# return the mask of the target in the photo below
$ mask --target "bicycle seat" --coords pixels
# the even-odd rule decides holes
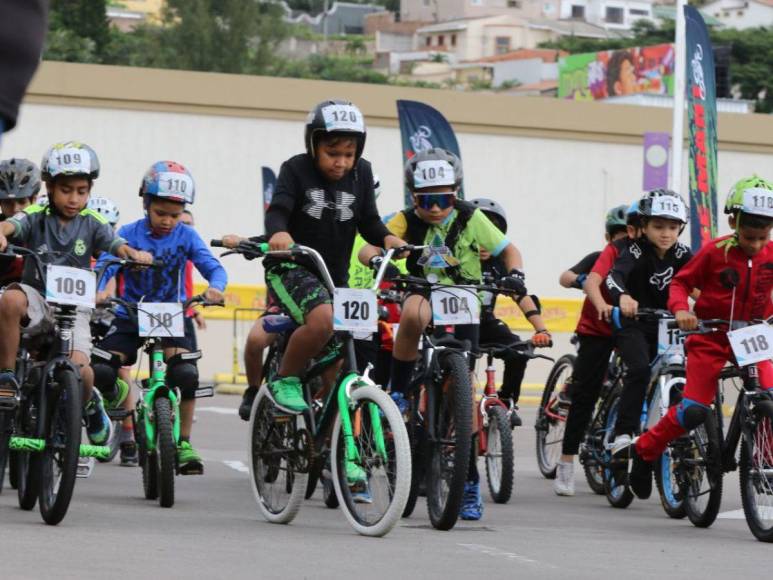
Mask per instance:
[[[281,314],[269,315],[263,317],[262,322],[264,330],[268,333],[282,333],[293,330],[299,326],[291,317]]]

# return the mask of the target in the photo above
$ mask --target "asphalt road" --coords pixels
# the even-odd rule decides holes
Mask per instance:
[[[177,477],[175,507],[166,510],[143,498],[140,469],[99,464],[89,479],[78,479],[73,502],[65,519],[57,528],[44,525],[37,511],[23,512],[17,508],[15,492],[7,487],[0,497],[0,578],[30,578],[252,578],[444,578],[682,578],[759,577],[771,562],[773,546],[756,542],[742,518],[737,475],[727,476],[721,517],[709,530],[695,529],[687,520],[675,521],[665,516],[656,497],[635,502],[626,510],[612,509],[603,497],[592,494],[578,471],[576,497],[558,498],[537,470],[534,454],[534,407],[522,409],[525,426],[516,430],[516,491],[508,505],[487,504],[480,522],[461,522],[449,533],[431,529],[422,499],[411,518],[403,520],[385,539],[363,538],[351,530],[341,514],[324,506],[320,493],[304,504],[295,522],[286,526],[267,524],[259,515],[249,486],[245,463],[246,425],[235,416],[238,397],[220,395],[199,403],[193,441],[205,459],[205,476]]]

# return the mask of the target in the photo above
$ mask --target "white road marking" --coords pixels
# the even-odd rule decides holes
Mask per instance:
[[[227,466],[241,473],[249,473],[248,466],[241,461],[235,460],[226,460],[222,462]]]
[[[551,568],[558,568],[550,564],[542,564],[537,561],[524,556],[519,555],[515,553],[502,550],[493,547],[477,544],[457,544],[458,546],[489,556],[506,558],[512,560],[524,563],[535,564]]]
[[[204,407],[197,407],[196,410],[198,412],[211,412],[215,413],[228,415],[232,415],[237,413],[237,409],[235,408],[222,407],[212,406],[206,406]]]
[[[739,510],[734,510],[720,513],[717,517],[723,519],[745,519],[745,515],[743,509],[737,509]],[[758,512],[762,517],[762,519],[768,520],[773,519],[773,507],[762,507],[758,508]]]

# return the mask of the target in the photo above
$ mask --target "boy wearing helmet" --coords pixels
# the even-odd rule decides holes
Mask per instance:
[[[0,212],[0,222],[5,220],[35,203],[41,186],[40,171],[34,163],[26,159],[12,158],[13,159],[0,161]],[[22,273],[24,261],[21,256],[0,258],[0,286],[4,286],[10,283],[20,281]]]
[[[89,269],[92,256],[108,253],[146,263],[152,263],[152,256],[131,248],[123,238],[117,237],[102,216],[86,208],[93,181],[99,174],[99,161],[94,151],[87,145],[76,142],[55,144],[44,156],[40,170],[49,196],[49,205],[45,208],[33,205],[0,224],[0,251],[4,250],[8,242],[7,237],[30,248],[52,252],[41,256],[44,262]],[[28,259],[23,272],[22,283],[9,285],[0,301],[0,325],[5,329],[23,329],[28,336],[49,332],[53,323],[52,311],[43,296],[46,281],[40,280],[34,263]],[[92,389],[94,378],[89,362],[91,350],[90,309],[78,308],[72,340],[73,350],[71,358],[81,369],[88,438],[95,444],[103,444],[111,437],[112,425],[104,411],[99,391]],[[0,335],[0,400],[5,406],[18,402],[18,385],[13,370],[21,334],[10,331]]]
[[[613,304],[619,307],[623,317],[620,328],[616,328],[613,333],[615,343],[626,368],[612,452],[616,456],[629,447],[632,439],[638,429],[642,406],[650,373],[650,362],[656,356],[658,328],[657,321],[642,321],[634,319],[640,306],[660,310],[667,307],[669,287],[673,278],[692,257],[691,249],[677,240],[687,222],[687,208],[680,196],[671,190],[654,190],[641,197],[638,211],[641,216],[642,236],[623,249],[606,279],[606,287]],[[637,496],[645,500],[651,491],[651,476],[648,489],[641,488]]]
[[[575,492],[574,477],[574,460],[591,417],[607,368],[607,364],[614,345],[609,324],[600,317],[591,297],[595,294],[606,309],[609,298],[601,284],[608,274],[621,250],[627,245],[631,231],[631,215],[637,215],[637,210],[625,205],[613,208],[606,214],[605,237],[607,245],[603,250],[590,253],[577,264],[561,274],[559,281],[565,288],[580,288],[587,294],[575,332],[578,343],[578,352],[571,378],[557,395],[560,404],[569,405],[562,445],[562,454],[557,464],[553,487],[556,494],[562,496],[573,496]]]
[[[704,245],[689,264],[675,276],[670,288],[668,307],[675,315],[677,324],[684,331],[696,330],[699,319],[728,319],[748,321],[770,317],[772,309],[771,294],[773,287],[773,245],[770,241],[770,233],[773,226],[773,183],[755,176],[736,183],[729,193],[725,208],[733,234],[720,237]],[[689,354],[686,365],[686,383],[681,402],[671,407],[668,412],[658,423],[635,440],[634,465],[630,483],[635,493],[651,480],[651,463],[661,455],[670,441],[697,427],[704,422],[714,399],[720,371],[733,356],[725,331],[688,336],[686,344]],[[773,389],[773,368],[769,360],[757,364],[761,387]],[[696,289],[701,290],[692,313],[689,308],[688,296]]]
[[[107,198],[99,196],[90,197],[87,207],[101,215],[107,220],[111,227],[115,228],[120,219],[120,211],[117,205],[111,200]]]
[[[521,426],[523,422],[517,412],[521,388],[528,360],[522,356],[511,354],[504,359],[504,370],[499,398],[511,402],[510,421],[512,427]],[[507,324],[494,316],[497,296],[489,292],[484,292],[481,297],[482,303],[480,322],[480,343],[514,344],[521,340],[519,336],[512,333]],[[531,340],[537,347],[548,347],[551,343],[551,337],[542,319],[539,307],[539,302],[536,296],[532,296],[531,300],[536,307],[530,309],[525,306],[528,301],[522,300],[518,303],[525,317],[536,331]],[[502,233],[506,235],[508,226],[505,210],[498,202],[485,198],[470,200],[472,206],[481,210]],[[479,249],[484,278],[496,282],[508,274],[501,257],[495,257],[483,248]]]
[[[211,302],[222,302],[227,280],[227,273],[194,229],[180,222],[186,204],[193,204],[195,197],[195,186],[192,176],[184,166],[172,161],[160,161],[153,164],[143,177],[139,191],[147,217],[121,227],[117,233],[137,247],[147,252],[164,265],[159,268],[123,271],[122,298],[130,303],[147,302],[185,302],[188,298],[184,284],[184,274],[187,261],[191,261],[209,284],[204,296]],[[180,442],[177,452],[180,473],[187,475],[204,473],[202,459],[190,442],[198,377],[196,357],[182,356],[195,350],[193,324],[190,318],[184,318],[185,337],[163,338],[162,344],[167,365],[166,375],[170,385],[180,390]],[[115,399],[119,366],[134,364],[138,350],[142,344],[137,325],[125,312],[119,310],[106,336],[98,345],[99,349],[114,355],[109,359],[95,357],[93,363],[96,385]],[[115,268],[108,268],[101,289],[115,273]]]

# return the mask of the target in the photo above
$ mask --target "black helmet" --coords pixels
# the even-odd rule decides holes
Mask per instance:
[[[315,143],[315,138],[318,133],[326,133],[349,134],[355,137],[357,144],[355,157],[357,161],[363,153],[366,137],[366,131],[363,114],[353,103],[343,100],[327,100],[320,103],[308,114],[305,127],[305,141],[306,151],[312,158],[316,158]]]
[[[404,169],[406,185],[411,192],[430,187],[439,186],[452,186],[457,189],[461,186],[463,178],[463,172],[461,160],[454,154],[442,148],[429,148],[418,153],[407,161]]]
[[[671,190],[665,189],[656,189],[646,193],[639,201],[638,211],[641,216],[646,218],[657,217],[678,221],[683,224],[686,224],[688,220],[686,204],[679,194]]]
[[[505,210],[499,203],[494,200],[486,198],[480,198],[469,201],[471,204],[482,211],[503,233],[507,233],[507,219]]]
[[[34,163],[26,159],[16,158],[0,161],[0,199],[20,199],[29,198],[35,195],[39,192],[41,185],[40,171]]]

